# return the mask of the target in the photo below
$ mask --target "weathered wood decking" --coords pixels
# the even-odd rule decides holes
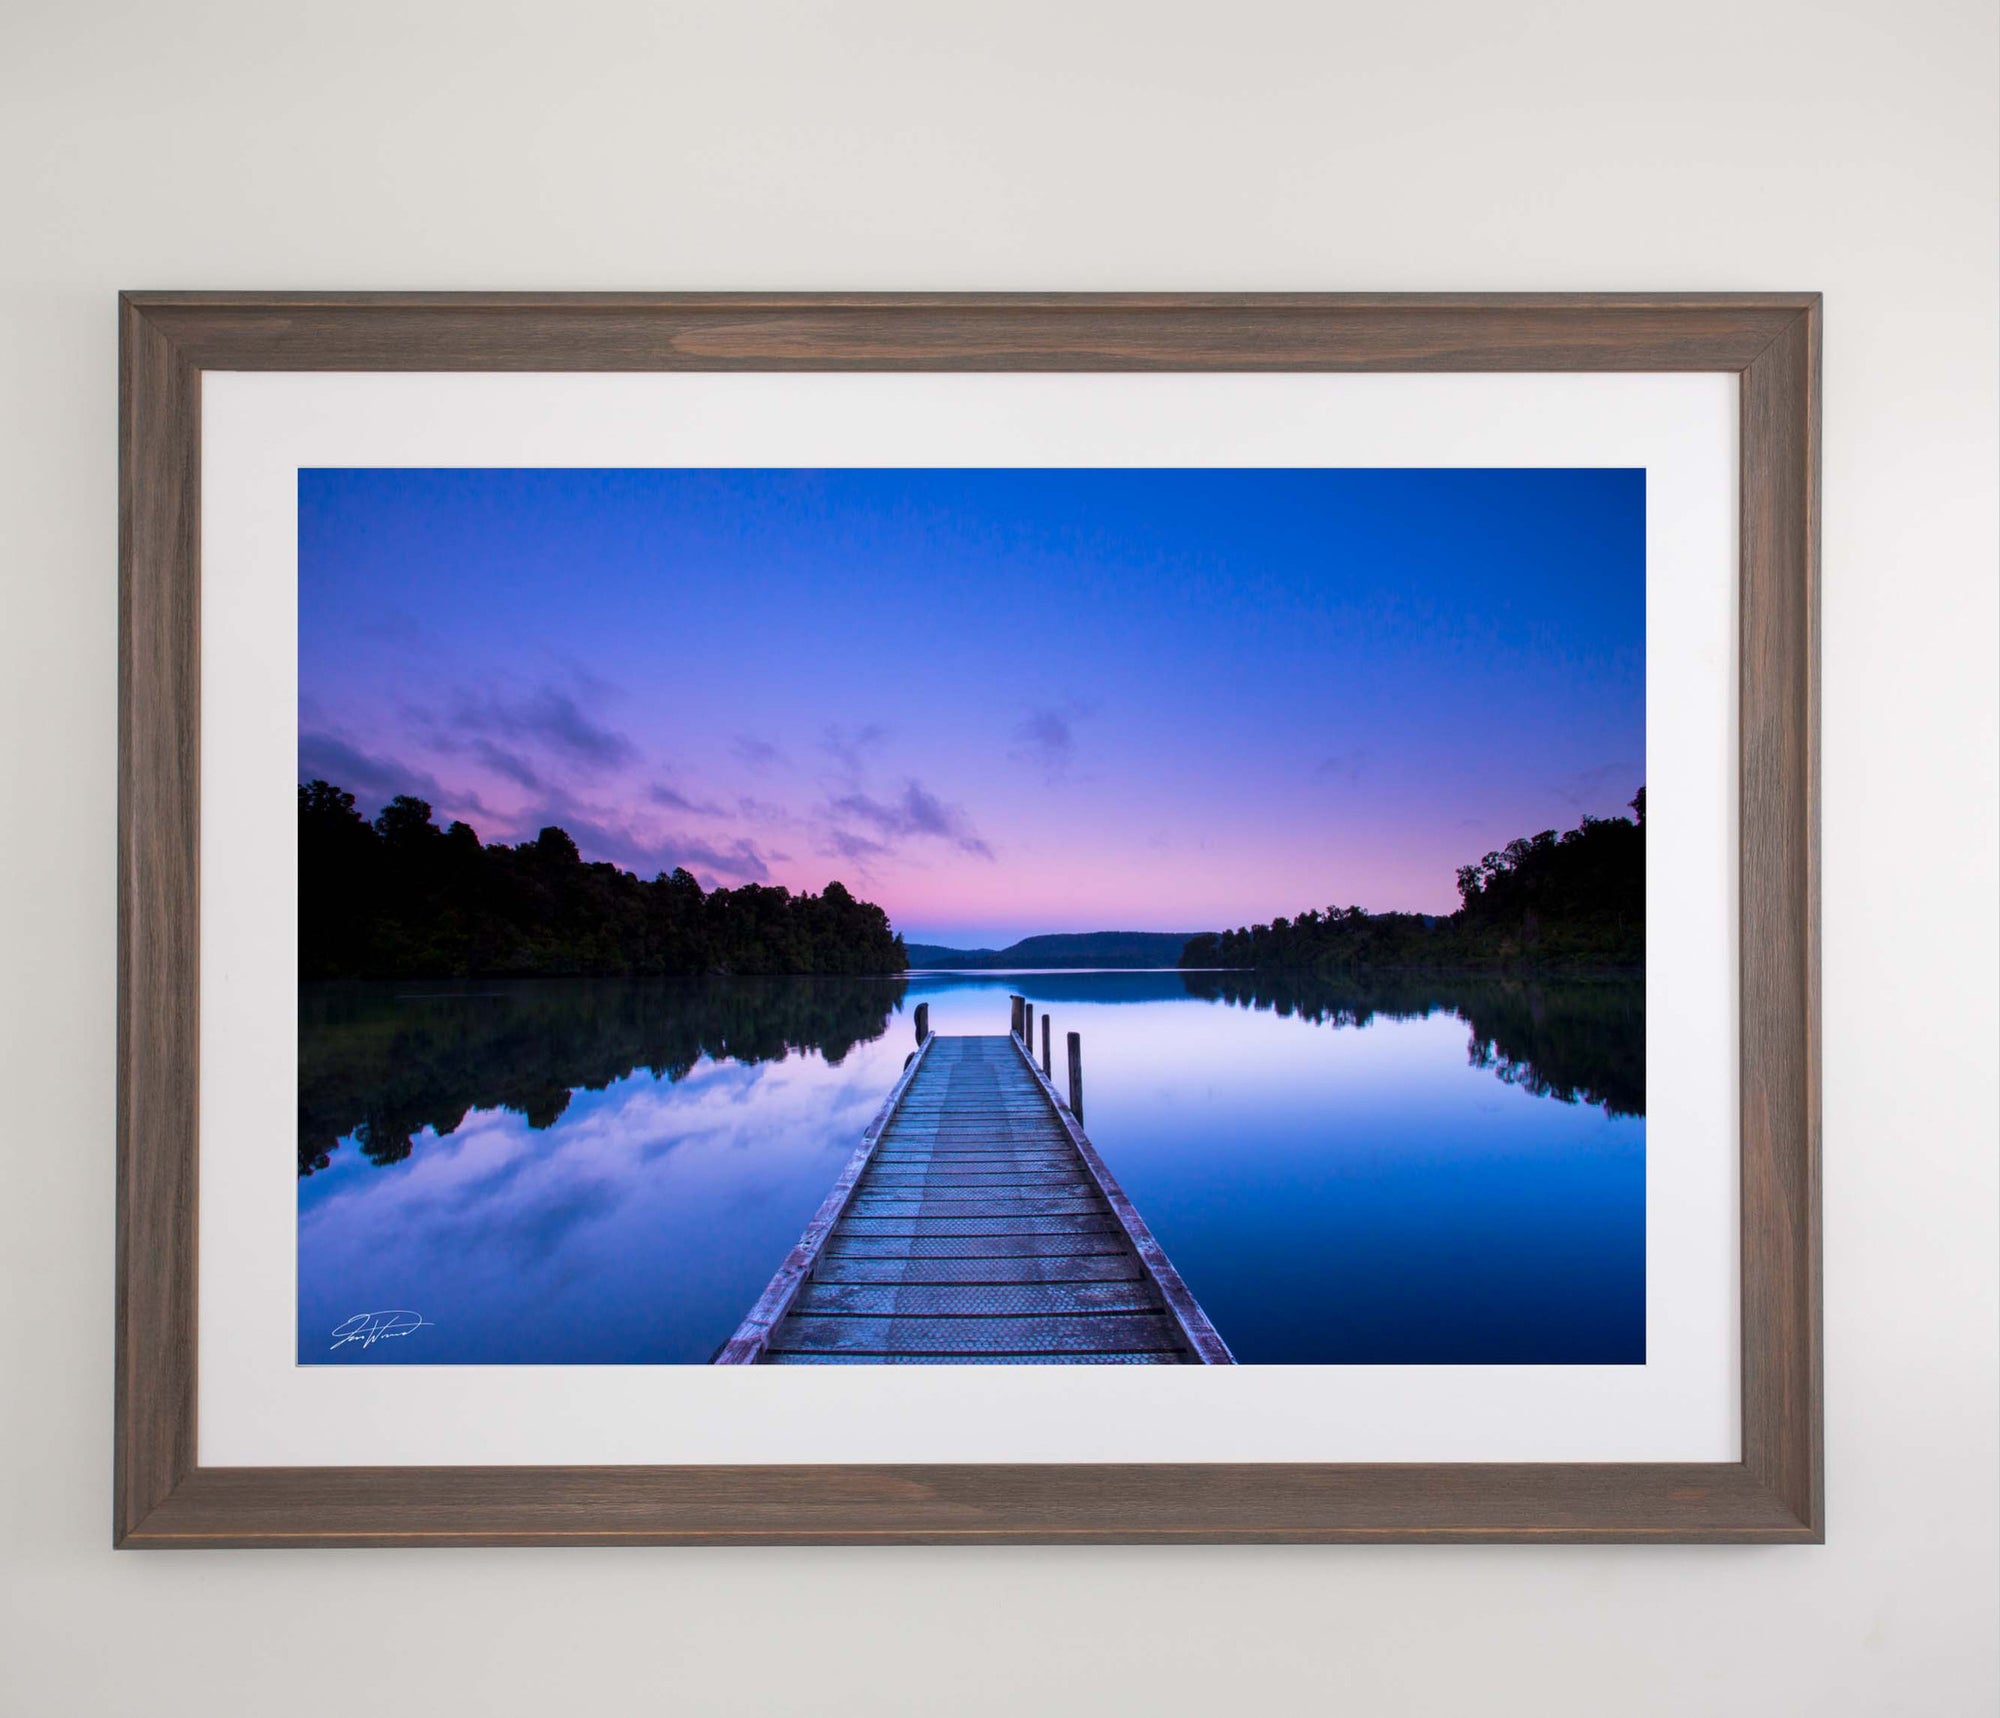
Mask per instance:
[[[1231,1364],[1233,1357],[1020,1039],[1010,1035],[925,1038],[829,1196],[752,1311],[715,1359],[717,1364],[1059,1363]]]

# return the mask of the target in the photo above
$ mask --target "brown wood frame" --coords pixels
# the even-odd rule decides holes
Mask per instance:
[[[1817,660],[1820,302],[1818,294],[1530,295],[1035,295],[269,294],[150,292],[121,298],[121,398],[117,1352],[114,1540],[123,1546],[667,1543],[1496,1540],[1817,1542],[1822,1536],[1818,1013]],[[200,375],[208,370],[1727,371],[1740,376],[1740,1003],[1742,1460],[1724,1464],[1233,1464],[205,1469],[196,1462]]]

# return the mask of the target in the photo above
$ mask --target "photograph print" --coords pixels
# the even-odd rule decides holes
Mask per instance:
[[[1634,1366],[1646,1363],[1646,478],[1638,469],[733,469],[310,469],[299,471],[297,1362],[302,1365],[1068,1364]]]

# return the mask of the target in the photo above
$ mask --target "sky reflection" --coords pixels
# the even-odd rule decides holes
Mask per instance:
[[[1338,1025],[1197,995],[1174,973],[914,975],[884,1034],[849,1050],[837,1068],[811,1047],[752,1065],[703,1055],[677,1080],[640,1069],[595,1090],[578,1088],[550,1126],[535,1130],[517,1110],[475,1107],[452,1133],[419,1132],[406,1159],[375,1165],[348,1138],[300,1188],[299,1360],[311,1364],[704,1362],[736,1326],[826,1193],[912,1046],[908,1009],[922,999],[940,1033],[1005,1032],[1010,990],[1053,1012],[1059,1086],[1066,1031],[1083,1035],[1088,1131],[1241,1361],[1249,1363],[1640,1363],[1645,1357],[1645,1120],[1510,1084],[1469,1056],[1472,1029],[1453,1011]],[[404,1340],[334,1347],[333,1331],[357,1313],[411,1308],[428,1322]],[[1629,1038],[1608,1035],[1596,1054],[1628,1053]],[[1560,998],[1536,992],[1537,1012],[1556,1012]]]
[[[860,1047],[835,1069],[816,1050],[753,1066],[705,1058],[677,1083],[641,1070],[600,1091],[579,1091],[553,1127],[537,1131],[515,1110],[474,1110],[451,1135],[420,1134],[409,1159],[379,1167],[345,1147],[326,1170],[300,1183],[300,1358],[302,1362],[704,1363],[744,1314],[829,1188],[909,1049],[900,1036]],[[403,1342],[334,1351],[328,1332],[353,1313],[390,1306],[415,1308],[432,1326]]]

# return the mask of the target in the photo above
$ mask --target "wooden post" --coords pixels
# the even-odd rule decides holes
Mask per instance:
[[[1021,1013],[1023,999],[1017,994],[1010,994],[1010,1034],[1019,1037],[1021,1030]]]
[[[927,1002],[917,1004],[914,1015],[916,1041],[921,1045],[929,1037],[929,1006]]]
[[[1051,1018],[1045,1010],[1042,1017],[1041,1030],[1041,1064],[1044,1077],[1051,1076]]]
[[[1083,1097],[1081,1043],[1079,1033],[1071,1032],[1067,1034],[1069,1108],[1079,1124],[1083,1122]]]

